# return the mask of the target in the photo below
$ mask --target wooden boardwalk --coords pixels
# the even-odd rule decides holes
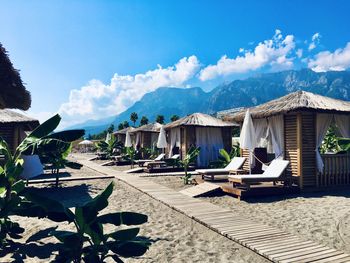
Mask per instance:
[[[321,263],[330,262],[335,263],[350,262],[350,256],[342,252],[298,237],[276,228],[252,221],[251,219],[236,215],[232,211],[201,200],[195,199],[153,182],[146,178],[119,172],[106,167],[102,167],[97,164],[87,161],[81,160],[82,164],[107,175],[111,175],[148,195],[179,212],[184,214],[220,234],[252,250],[258,254],[274,262],[288,263],[297,262],[314,262]]]

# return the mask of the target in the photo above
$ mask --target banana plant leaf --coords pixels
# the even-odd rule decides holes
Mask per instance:
[[[77,129],[75,130],[70,130],[53,133],[50,134],[43,137],[43,139],[55,139],[67,142],[72,142],[80,138],[85,135],[85,130],[81,129]]]
[[[107,223],[112,224],[116,226],[125,225],[139,225],[147,222],[148,218],[147,215],[142,214],[133,212],[117,212],[115,213],[111,213],[99,216],[97,220],[101,223]]]
[[[47,120],[30,133],[28,136],[29,137],[41,138],[50,134],[51,133],[56,129],[59,124],[61,120],[61,118],[59,114],[56,114],[56,115]]]

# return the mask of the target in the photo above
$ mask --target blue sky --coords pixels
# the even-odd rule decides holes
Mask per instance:
[[[350,32],[349,1],[194,1],[75,1],[3,1],[0,11],[0,41],[8,51],[15,67],[21,70],[21,75],[32,95],[33,103],[29,114],[42,119],[58,111],[64,116],[65,126],[86,120],[100,118],[119,113],[137,100],[145,93],[164,85],[181,87],[200,86],[207,90],[213,88],[219,83],[249,76],[257,73],[309,67],[316,71],[337,70],[346,70],[350,65]]]

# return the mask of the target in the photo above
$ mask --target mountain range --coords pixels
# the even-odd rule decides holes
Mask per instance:
[[[220,85],[209,92],[204,92],[200,87],[188,88],[177,88],[163,87],[146,94],[138,101],[125,111],[118,115],[99,120],[88,121],[84,123],[70,127],[71,128],[82,128],[86,130],[86,134],[95,134],[104,130],[111,124],[117,125],[125,120],[129,121],[131,112],[136,112],[140,118],[146,115],[150,121],[154,121],[158,114],[164,115],[167,122],[173,114],[183,116],[195,112],[199,112],[213,114],[218,111],[233,108],[254,106],[298,90],[303,90],[342,100],[350,100],[350,71],[333,71],[318,73],[308,69],[302,69],[300,70],[291,70],[273,73],[260,74],[243,80],[235,80],[229,83]]]

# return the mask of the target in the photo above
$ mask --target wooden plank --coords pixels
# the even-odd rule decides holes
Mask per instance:
[[[310,244],[294,245],[294,247],[290,247],[290,248],[284,251],[279,250],[275,250],[268,253],[270,257],[275,259],[277,260],[281,260],[301,256],[314,253],[314,252],[323,251],[329,249],[321,245],[316,245],[313,243]]]
[[[346,254],[341,254],[339,255],[333,256],[326,258],[318,260],[314,261],[316,260],[307,261],[307,262],[324,263],[341,263],[350,262],[350,256]]]
[[[342,254],[342,252],[338,251],[337,251],[334,249],[329,249],[321,251],[316,251],[313,253],[296,257],[280,260],[281,263],[288,263],[299,262],[297,263],[303,262],[307,262],[310,257],[312,261],[313,260],[321,259],[333,256]]]

